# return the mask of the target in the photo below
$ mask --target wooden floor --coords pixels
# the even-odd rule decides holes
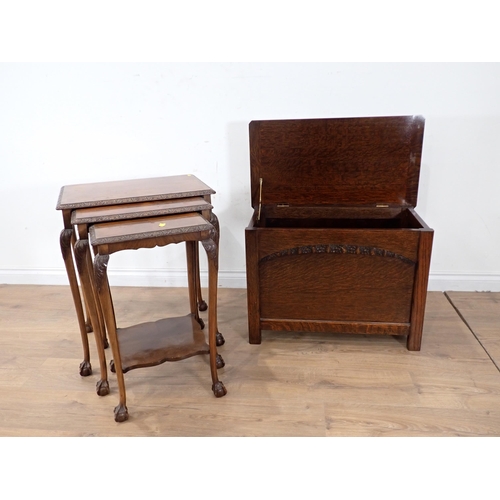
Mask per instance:
[[[138,369],[125,374],[129,420],[120,424],[114,422],[113,409],[119,400],[115,376],[111,374],[109,395],[101,398],[95,394],[98,366],[92,334],[90,338],[94,375],[81,377],[78,370],[83,355],[69,287],[0,285],[0,436],[500,436],[500,293],[429,293],[421,352],[407,352],[404,339],[394,337],[264,332],[262,345],[249,345],[247,336],[246,291],[241,289],[219,289],[219,328],[227,341],[219,350],[227,365],[218,372],[228,391],[226,396],[218,399],[212,396],[208,357],[200,356],[151,368]],[[182,288],[114,288],[116,313],[119,326],[187,313],[187,292]]]

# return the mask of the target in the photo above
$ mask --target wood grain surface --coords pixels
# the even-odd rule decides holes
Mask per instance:
[[[99,370],[96,355],[92,349],[93,376],[81,377],[78,372],[81,353],[80,338],[69,286],[0,285],[0,436],[500,436],[500,373],[495,364],[495,334],[498,330],[498,295],[473,293],[450,294],[459,310],[482,341],[482,345],[445,296],[437,291],[428,294],[421,352],[408,351],[403,340],[399,337],[279,332],[265,331],[262,345],[249,345],[246,306],[246,289],[219,289],[218,325],[227,342],[219,350],[227,365],[219,371],[229,392],[225,398],[214,398],[207,375],[208,357],[198,357],[127,372],[127,396],[134,410],[127,422],[116,424],[111,416],[118,390],[114,374],[110,378],[111,395],[100,397],[94,392]],[[113,289],[116,311],[123,326],[160,319],[166,315],[179,316],[189,313],[187,289],[119,287]]]
[[[470,293],[464,292],[447,292],[447,297],[471,330],[477,339],[500,370],[500,293],[496,292],[486,292],[474,294],[474,301],[470,301]]]
[[[366,205],[380,203],[416,206],[424,126],[424,117],[410,116],[391,117],[279,120],[252,121],[249,126],[252,205],[255,209],[261,198],[263,206],[284,203],[306,205]],[[263,179],[261,197],[259,182]]]

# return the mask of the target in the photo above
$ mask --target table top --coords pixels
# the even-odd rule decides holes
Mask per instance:
[[[195,176],[190,174],[151,178],[68,185],[62,186],[56,208],[58,210],[63,210],[132,203],[210,195],[216,192]]]
[[[75,209],[71,215],[71,221],[73,225],[86,224],[91,224],[129,219],[150,217],[189,212],[199,212],[207,210],[211,210],[213,206],[201,197],[194,197],[192,198],[178,198],[170,200],[164,200],[149,202],[142,202],[127,204],[102,206],[87,208]]]
[[[90,227],[90,240],[92,245],[99,245],[108,244],[126,241],[135,241],[149,238],[184,234],[196,233],[213,229],[213,226],[200,215],[196,213],[187,213],[185,214],[168,215],[163,217],[156,217],[97,224]]]

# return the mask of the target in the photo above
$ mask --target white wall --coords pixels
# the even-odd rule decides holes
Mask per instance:
[[[221,224],[220,282],[221,286],[245,286],[244,229],[251,215],[249,183],[248,122],[254,119],[273,119],[421,114],[427,119],[417,211],[435,230],[430,289],[500,290],[500,64],[338,63],[229,63],[20,64],[0,63],[0,210],[2,221],[2,243],[0,247],[0,283],[67,284],[59,244],[62,216],[55,209],[60,187],[66,184],[193,173],[218,192],[212,199]],[[184,284],[184,247],[172,246],[161,249],[124,252],[110,259],[111,284],[173,285]]]

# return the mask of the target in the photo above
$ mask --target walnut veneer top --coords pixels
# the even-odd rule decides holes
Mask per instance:
[[[170,214],[175,214],[187,212],[199,212],[213,209],[212,205],[200,197],[194,197],[192,198],[179,198],[167,200],[116,205],[109,205],[96,207],[77,209],[72,212],[71,221],[73,225],[84,224],[88,224],[148,217],[162,216]]]
[[[193,175],[187,174],[154,178],[138,179],[69,185],[62,187],[60,193],[56,209],[61,210],[110,205],[153,201],[209,195],[214,194],[214,190]]]
[[[90,236],[92,245],[100,245],[128,241],[132,241],[158,237],[201,232],[202,231],[209,231],[214,227],[197,213],[188,213],[168,216],[104,223],[91,226],[90,231]]]

